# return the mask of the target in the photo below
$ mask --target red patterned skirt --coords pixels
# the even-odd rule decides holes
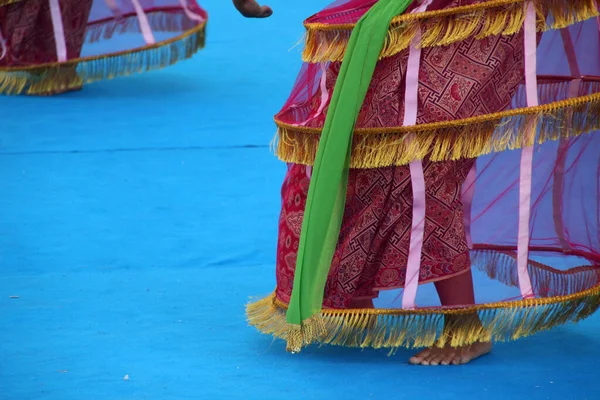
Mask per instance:
[[[0,66],[24,66],[55,62],[57,61],[56,48],[49,4],[48,0],[28,0],[14,3],[0,8],[0,24],[7,46],[7,53],[5,57],[0,59]],[[60,0],[61,12],[68,58],[78,58],[84,43],[88,19],[92,6],[93,0]]]
[[[412,188],[408,166],[374,169],[355,169],[350,172],[344,219],[325,290],[324,308],[348,308],[352,300],[377,297],[377,291],[404,287],[411,231],[412,211]],[[463,160],[455,162],[423,162],[426,187],[426,209],[425,236],[420,273],[420,284],[451,277],[466,271],[470,268],[469,250],[466,241],[461,193],[463,183],[475,160]],[[277,263],[277,297],[288,304],[291,293],[302,221],[309,184],[309,169],[303,165],[291,164],[282,188],[282,209],[279,224]]]

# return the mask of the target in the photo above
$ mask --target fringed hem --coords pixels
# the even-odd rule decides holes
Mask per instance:
[[[535,261],[529,259],[528,271],[531,279],[533,291],[537,297],[546,298],[561,296],[567,296],[574,293],[580,293],[592,287],[600,285],[600,265],[591,265],[562,270],[555,269]],[[490,278],[498,281],[505,285],[519,288],[516,251],[503,251],[479,250],[471,252],[471,263]]]
[[[320,315],[315,315],[304,321],[301,325],[299,325],[286,323],[286,339],[287,343],[286,350],[292,353],[296,353],[300,352],[302,348],[318,341],[326,335],[326,330],[323,317]]]
[[[516,149],[561,138],[569,138],[600,129],[600,93],[593,94],[534,107],[521,108],[464,119],[405,127],[379,128],[359,128],[354,131],[350,168],[374,168],[404,165],[428,156],[433,161],[455,160],[463,158],[474,158],[490,153]],[[310,165],[314,163],[320,136],[321,129],[296,126],[276,120],[278,132],[273,144],[277,156],[284,162]],[[537,137],[528,134],[530,123],[539,131]]]
[[[302,346],[314,343],[364,348],[390,348],[392,353],[399,347],[412,348],[449,345],[455,347],[468,345],[479,342],[516,340],[570,322],[577,322],[593,314],[600,306],[599,266],[581,267],[566,271],[561,271],[530,261],[530,270],[533,280],[539,287],[552,280],[565,279],[566,283],[564,289],[556,289],[555,293],[587,288],[570,294],[540,298],[492,303],[456,308],[421,308],[413,310],[393,309],[323,309],[318,318],[325,332],[310,336],[310,340],[291,336],[290,326],[286,320],[287,305],[276,298],[275,294],[247,305],[247,316],[249,323],[261,332],[288,341],[288,350],[299,351]],[[474,261],[491,276],[495,277],[506,283],[514,285],[512,276],[516,268],[511,257],[504,254],[492,257],[490,252],[482,251]]]
[[[492,0],[471,5],[415,14],[404,14],[394,18],[389,29],[386,41],[379,58],[389,57],[407,48],[418,31],[422,32],[421,47],[443,46],[464,40],[474,35],[478,40],[493,35],[511,35],[519,32],[522,28],[525,16],[523,4],[525,0]],[[355,24],[331,24],[306,22],[306,43],[302,60],[309,62],[342,61],[350,35]],[[595,0],[533,0],[538,16],[537,25],[538,31],[563,28],[600,15]],[[545,14],[553,17],[550,25],[546,21]]]
[[[468,345],[479,342],[516,340],[570,322],[576,322],[593,314],[600,305],[600,285],[576,295],[544,299],[535,299],[482,305],[457,309],[427,309],[407,310],[383,309],[322,310],[321,317],[325,332],[322,336],[306,340],[302,339],[296,340],[289,337],[290,327],[286,320],[287,306],[276,299],[275,294],[247,305],[247,317],[249,323],[263,333],[288,341],[288,350],[299,351],[302,346],[315,342],[323,344],[365,348],[389,348],[396,349],[400,347],[413,348],[450,345],[456,347]],[[456,321],[450,329],[445,324],[446,316],[456,317]]]
[[[204,47],[206,23],[203,23],[178,36],[155,44],[131,50],[91,57],[85,57],[71,60],[61,63],[51,63],[33,66],[0,68],[0,94],[18,95],[24,93],[30,95],[44,95],[63,92],[75,89],[84,84],[104,79],[112,79],[119,76],[124,76],[165,67],[192,56],[199,50]]]

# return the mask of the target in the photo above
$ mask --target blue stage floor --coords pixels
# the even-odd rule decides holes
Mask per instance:
[[[406,350],[388,358],[386,351],[364,351],[329,347],[308,349],[296,357],[285,353],[284,346],[246,326],[243,307],[249,296],[269,294],[274,286],[274,266],[280,183],[285,169],[268,151],[275,128],[271,117],[283,103],[299,69],[299,49],[288,51],[302,36],[302,19],[325,4],[321,2],[273,3],[275,15],[268,21],[247,21],[238,16],[229,2],[204,2],[210,14],[207,48],[193,59],[163,71],[89,85],[81,92],[53,98],[0,97],[0,322],[0,400],[39,400],[328,399],[524,399],[599,400],[600,316],[514,343],[497,345],[493,354],[465,367],[408,367]]]

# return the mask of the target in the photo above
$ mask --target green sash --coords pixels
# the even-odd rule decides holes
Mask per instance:
[[[292,293],[286,317],[289,327],[287,340],[289,351],[296,352],[325,333],[320,317],[326,281],[339,236],[345,205],[349,166],[354,127],[373,75],[379,56],[384,44],[392,18],[403,13],[413,0],[379,0],[358,22],[352,32],[335,86],[320,139],[309,188],[300,239]]]

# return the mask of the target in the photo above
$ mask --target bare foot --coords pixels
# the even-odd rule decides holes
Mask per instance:
[[[478,342],[468,346],[466,346],[455,348],[448,346],[442,348],[436,347],[427,348],[409,359],[409,363],[415,365],[435,366],[440,365],[460,365],[469,363],[469,362],[487,354],[491,351],[493,345],[489,342]]]

